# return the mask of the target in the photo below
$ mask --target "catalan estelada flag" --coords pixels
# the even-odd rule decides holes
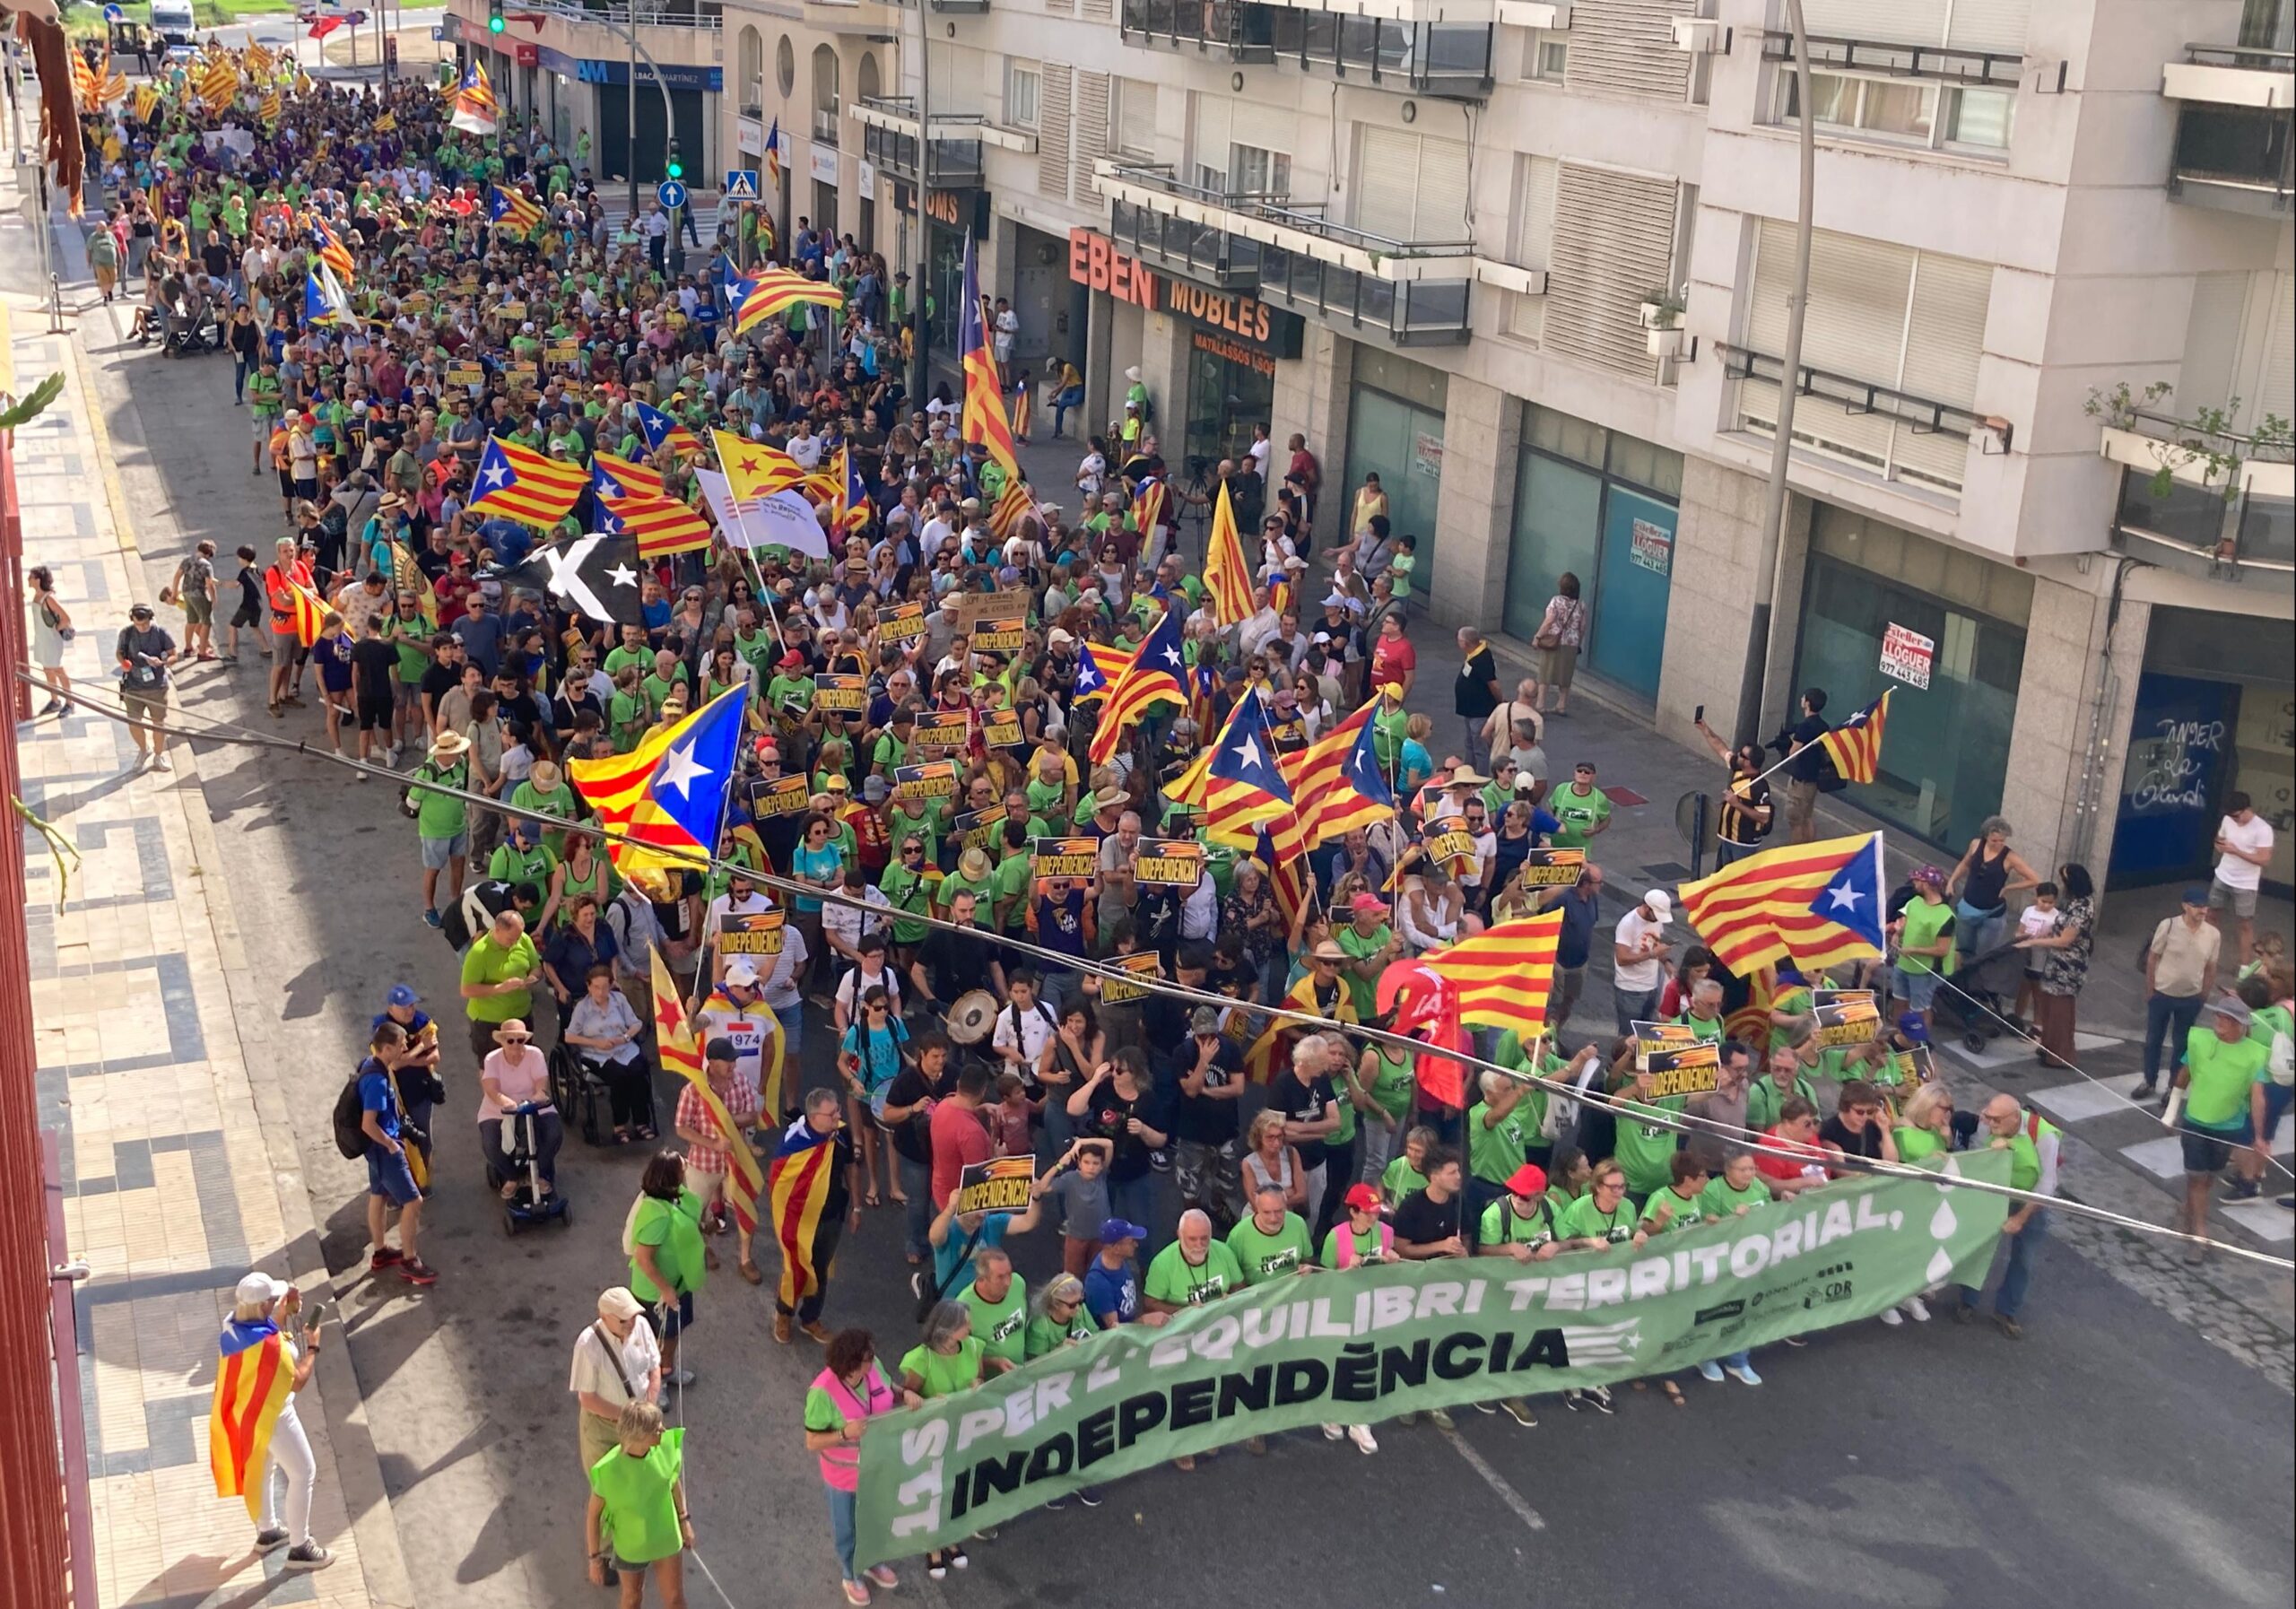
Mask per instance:
[[[486,73],[474,57],[453,97],[454,110],[450,119],[451,126],[460,131],[480,135],[495,134],[499,112],[498,104]]]
[[[498,230],[517,235],[522,239],[531,239],[544,220],[544,210],[541,205],[522,193],[498,185],[491,187],[490,218]]]
[[[251,1321],[231,1321],[221,1333],[209,1428],[211,1469],[219,1496],[242,1497],[251,1521],[260,1521],[268,1447],[277,1419],[291,1397],[294,1367],[287,1344],[270,1318]]]
[[[691,1084],[722,1135],[726,1136],[731,1164],[726,1174],[726,1198],[744,1232],[753,1234],[761,1221],[759,1207],[764,1188],[764,1174],[756,1153],[715,1091],[709,1084],[703,1049],[697,1031],[684,1010],[677,986],[668,970],[659,948],[651,951],[653,1013],[661,1066]],[[782,1043],[778,1024],[769,1014],[766,1021],[773,1022],[771,1059],[778,1083]]]
[[[1352,990],[1344,979],[1338,982],[1333,1000],[1327,1005],[1318,999],[1316,978],[1311,970],[1302,975],[1278,1004],[1283,1009],[1324,1018],[1335,1025],[1355,1025],[1361,1021],[1353,1002]],[[1246,1051],[1245,1068],[1254,1082],[1266,1083],[1273,1073],[1289,1065],[1290,1048],[1292,1042],[1309,1029],[1278,1018]]]
[[[982,316],[974,240],[969,231],[965,241],[958,344],[963,380],[961,432],[964,444],[980,443],[1011,482],[1022,478],[1010,425],[1004,407],[997,370]]]
[[[1202,575],[1221,625],[1237,626],[1253,613],[1251,571],[1244,555],[1227,484],[1222,480],[1215,502]]]
[[[1077,669],[1071,702],[1079,708],[1108,698],[1116,682],[1131,664],[1130,658],[1116,647],[1087,641],[1079,644]]]
[[[1868,785],[1875,779],[1892,691],[1885,690],[1874,701],[1843,724],[1824,733],[1819,741],[1838,772],[1846,781]]]
[[[1108,763],[1118,751],[1125,735],[1152,708],[1162,704],[1185,705],[1187,694],[1183,680],[1184,660],[1178,613],[1168,608],[1149,632],[1133,659],[1113,683],[1089,745],[1090,759],[1095,766]]]
[[[1778,975],[1774,966],[1763,965],[1754,969],[1745,978],[1749,992],[1746,1004],[1726,1016],[1725,1026],[1726,1038],[1751,1048],[1757,1060],[1766,1056],[1774,1026],[1770,1016],[1778,993]]]
[[[853,457],[848,445],[839,447],[838,460],[838,492],[835,500],[836,524],[848,533],[864,530],[874,517],[875,510],[857,464]]]
[[[606,829],[609,858],[625,877],[670,867],[701,869],[715,848],[726,791],[735,771],[749,689],[743,684],[727,691],[675,723],[649,735],[628,754],[569,762],[569,778]]]
[[[735,276],[728,285],[727,294],[734,309],[735,333],[744,333],[767,318],[782,316],[799,305],[813,305],[841,309],[845,302],[844,293],[830,282],[813,280],[793,270],[766,267],[752,276]]]
[[[352,279],[355,265],[352,252],[324,219],[313,216],[310,233],[317,257],[346,285]]]
[[[702,444],[692,431],[665,413],[640,401],[635,404],[639,426],[649,452],[657,453],[666,450],[674,454],[700,457],[705,453]]]
[[[592,456],[591,480],[593,492],[603,500],[635,492],[659,496],[665,493],[664,481],[659,471],[600,450]]]
[[[828,1270],[818,1264],[818,1235],[837,1164],[836,1131],[819,1135],[801,1114],[781,1135],[770,1169],[769,1188],[775,1237],[782,1254],[779,1300],[783,1308],[791,1309],[822,1287]]]
[[[544,530],[568,517],[588,483],[588,476],[580,465],[563,462],[500,437],[489,437],[483,452],[470,509],[485,510]]]
[[[1526,1044],[1544,1031],[1548,999],[1563,913],[1559,909],[1526,919],[1495,925],[1474,935],[1420,958],[1420,967],[1453,985],[1461,1022],[1514,1030]]]
[[[1371,718],[1378,701],[1376,697],[1292,757],[1286,768],[1295,803],[1300,851],[1312,849],[1352,830],[1392,819],[1396,811],[1393,788],[1378,763]],[[1276,835],[1279,850],[1291,850],[1280,831]]]
[[[1214,843],[1248,848],[1257,847],[1268,824],[1292,813],[1294,798],[1281,770],[1272,742],[1265,704],[1255,694],[1248,692],[1237,701],[1210,757],[1200,797],[1206,836]]]
[[[765,142],[764,152],[767,178],[774,194],[778,196],[782,172],[779,147],[778,120],[777,117],[771,125]]]
[[[739,503],[754,502],[804,482],[806,474],[788,454],[765,444],[749,440],[720,429],[712,429],[711,440],[735,500]],[[841,490],[841,477],[836,484]]]
[[[1144,551],[1152,558],[1160,556],[1153,546],[1155,530],[1162,524],[1170,501],[1169,489],[1161,479],[1152,476],[1140,481],[1135,491],[1132,510],[1134,527],[1141,537]]]
[[[632,491],[615,498],[600,500],[601,520],[613,534],[634,536],[640,558],[650,559],[706,549],[714,538],[711,526],[691,506],[660,492]]]
[[[1807,973],[1853,960],[1877,958],[1883,952],[1886,891],[1880,831],[1866,836],[1781,846],[1735,861],[1709,877],[1680,887],[1683,913],[1725,968],[1743,978],[1764,964],[1788,959]]]

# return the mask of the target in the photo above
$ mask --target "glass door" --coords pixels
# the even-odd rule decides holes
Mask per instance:
[[[1338,506],[1349,509],[1366,473],[1377,473],[1387,498],[1392,534],[1414,535],[1417,539],[1413,598],[1422,607],[1431,581],[1442,459],[1444,422],[1442,414],[1359,386],[1352,390],[1344,498]],[[1318,532],[1318,544],[1328,544],[1332,534]]]

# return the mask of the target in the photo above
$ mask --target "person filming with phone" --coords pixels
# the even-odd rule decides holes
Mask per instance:
[[[246,1428],[260,1426],[259,1405],[270,1395],[265,1382],[286,1374],[285,1390],[265,1439],[249,1438],[248,1465],[235,1472],[258,1527],[254,1545],[259,1554],[287,1545],[284,1566],[289,1571],[313,1571],[331,1564],[334,1555],[313,1536],[310,1525],[317,1472],[315,1457],[297,1412],[296,1397],[310,1382],[322,1345],[316,1311],[307,1310],[300,1290],[259,1270],[245,1274],[235,1288],[233,1315],[219,1336],[216,1413]],[[219,1485],[228,1495],[235,1489],[222,1484],[225,1465],[217,1464]],[[284,1475],[284,1502],[282,1509],[279,1475]]]

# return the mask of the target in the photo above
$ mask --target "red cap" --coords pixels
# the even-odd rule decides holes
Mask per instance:
[[[1535,1196],[1544,1192],[1548,1184],[1548,1176],[1544,1169],[1534,1163],[1526,1162],[1512,1174],[1507,1182],[1507,1188],[1515,1196],[1526,1198]]]
[[[1377,1211],[1380,1204],[1378,1194],[1372,1187],[1363,1183],[1358,1183],[1349,1187],[1344,1197],[1344,1205],[1350,1209],[1367,1211]]]

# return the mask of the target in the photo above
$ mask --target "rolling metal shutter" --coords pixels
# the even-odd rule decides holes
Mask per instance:
[[[1518,266],[1535,269],[1550,268],[1560,163],[1554,158],[1526,155],[1519,173],[1513,247],[1509,260]],[[1509,297],[1509,327],[1515,335],[1536,344],[1543,341],[1547,297],[1515,295]]]
[[[1657,362],[1648,354],[1638,309],[1645,294],[1671,282],[1677,193],[1674,181],[1569,162],[1560,164],[1553,213],[1549,291],[1543,333],[1545,348],[1579,361],[1642,380],[1655,380]]]
[[[1463,142],[1367,126],[1361,132],[1354,206],[1354,227],[1399,241],[1457,241],[1472,239],[1468,213],[1468,149]]]
[[[2283,422],[2296,417],[2296,274],[2280,273],[2270,276],[2273,291],[2266,344],[2256,402],[2243,410],[2244,427],[2252,431],[2262,414],[2274,414]]]
[[[1805,366],[1894,387],[1899,371],[1915,254],[1911,249],[1818,230],[1813,239],[1802,361]],[[1794,255],[1794,226],[1789,222],[1764,220],[1758,244],[1756,274],[1745,340],[1749,347],[1773,359],[1782,354]],[[1796,436],[1883,472],[1888,465],[1892,422],[1878,413],[1852,413],[1839,404],[1805,396],[1796,405]],[[1742,386],[1741,407],[1768,429],[1775,427],[1777,385],[1751,379]]]
[[[1154,151],[1157,88],[1154,82],[1126,77],[1118,81],[1117,94],[1118,145],[1126,152],[1146,154]]]
[[[1065,64],[1048,61],[1043,65],[1038,131],[1039,194],[1048,199],[1065,199],[1068,196],[1071,120],[1071,67]]]
[[[1109,76],[1105,74],[1079,70],[1073,121],[1075,152],[1074,193],[1077,200],[1097,202],[1100,197],[1094,165],[1106,152],[1109,111]]]
[[[1686,13],[1686,8],[1672,0],[1580,0],[1572,6],[1570,36],[1569,81],[1572,86],[1596,87],[1680,101],[1687,97],[1692,58],[1674,47],[1671,23],[1675,16]]]
[[[2020,55],[2024,52],[2031,0],[1805,0],[1805,29],[1813,36],[1871,41],[1949,45],[1961,48]]]
[[[1918,396],[1973,408],[1993,275],[1992,265],[1924,252],[1917,262],[1900,388]],[[1900,474],[1958,492],[1962,483],[1970,448],[1967,431],[1952,427],[1934,432],[1918,432],[1901,422],[1897,429],[1894,457]]]

